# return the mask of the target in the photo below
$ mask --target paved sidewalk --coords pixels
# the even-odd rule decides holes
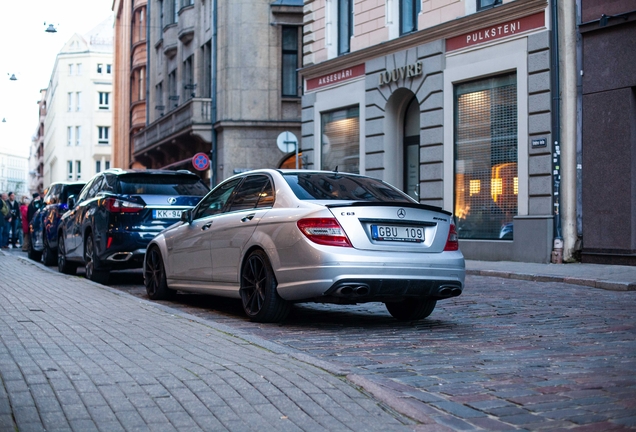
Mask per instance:
[[[252,336],[245,338],[221,331],[214,324],[91,282],[79,277],[62,275],[10,254],[0,255],[0,323],[0,431],[194,431],[251,430],[316,431],[359,430],[380,431],[417,429],[416,423],[389,410],[342,379],[287,354],[280,346]]]
[[[559,282],[617,291],[636,291],[636,266],[622,266],[574,263],[566,264],[546,264],[500,261],[494,262],[486,261],[466,260],[466,268],[468,274],[545,282]]]

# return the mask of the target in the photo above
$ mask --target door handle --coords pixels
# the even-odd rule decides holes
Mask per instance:
[[[201,230],[206,230],[210,228],[212,224],[212,222],[210,222],[202,226]]]
[[[241,219],[241,222],[244,222],[251,221],[255,215],[256,214],[251,214],[246,216]]]

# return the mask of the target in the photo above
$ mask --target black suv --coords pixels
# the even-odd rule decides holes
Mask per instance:
[[[160,231],[180,220],[182,210],[194,207],[209,190],[208,186],[196,175],[188,171],[148,170],[143,171],[112,169],[96,174],[84,187],[77,198],[69,197],[68,203],[69,211],[63,215],[58,228],[58,270],[63,273],[74,274],[78,266],[85,265],[87,279],[106,284],[111,270],[142,267],[143,258],[147,244]]]
[[[50,266],[56,264],[57,260],[57,254],[58,226],[61,216],[68,210],[67,203],[68,196],[79,194],[86,182],[72,182],[72,183],[60,182],[51,184],[47,191],[43,200],[44,205],[33,215],[29,226],[31,237],[28,253],[29,258],[38,261],[42,258],[45,265]]]

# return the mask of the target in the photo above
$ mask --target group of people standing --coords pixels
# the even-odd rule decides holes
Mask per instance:
[[[0,197],[0,248],[5,249],[10,247],[16,248],[21,245],[23,250],[28,250],[30,236],[29,235],[29,223],[32,217],[40,206],[41,200],[39,193],[34,193],[31,201],[25,195],[19,203],[14,193],[11,192],[7,193],[2,193]]]

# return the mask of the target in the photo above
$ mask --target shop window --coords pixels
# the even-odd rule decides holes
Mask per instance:
[[[477,9],[478,11],[491,8],[497,5],[498,5],[502,4],[502,0],[476,0],[477,4]]]
[[[413,198],[419,201],[420,173],[420,123],[419,118],[420,114],[419,105],[415,96],[409,103],[406,111],[404,123],[403,171],[403,178],[404,192]]]
[[[350,40],[353,35],[353,0],[338,0],[338,55],[344,54],[350,52]]]
[[[513,235],[513,217],[517,215],[518,206],[517,135],[517,96],[516,73],[462,84],[455,86],[455,213],[460,238],[511,240]]]
[[[282,96],[293,97],[298,96],[298,71],[299,46],[298,39],[298,27],[294,26],[282,26]]]
[[[421,0],[400,0],[400,33],[401,35],[413,32],[417,30],[418,16],[421,10]]]
[[[341,172],[359,173],[359,145],[360,139],[359,116],[359,106],[322,113],[321,116],[322,139],[321,146],[321,169],[331,171],[336,169]]]

